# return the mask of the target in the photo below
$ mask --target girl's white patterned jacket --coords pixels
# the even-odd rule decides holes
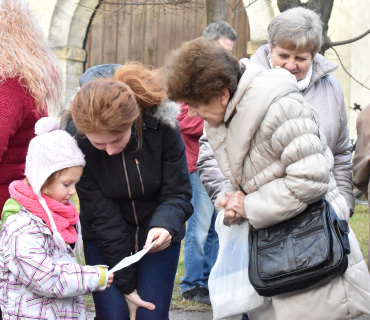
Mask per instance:
[[[86,314],[83,302],[82,295],[95,291],[101,291],[105,289],[108,276],[99,286],[100,274],[99,267],[91,266],[82,266],[77,263],[73,249],[68,246],[68,252],[62,253],[54,243],[51,232],[43,220],[22,208],[19,213],[7,218],[0,233],[0,304],[4,320],[12,319],[49,319],[61,319],[65,320],[74,319],[86,319]]]

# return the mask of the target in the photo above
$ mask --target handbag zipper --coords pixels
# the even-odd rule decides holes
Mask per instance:
[[[136,164],[139,175],[140,180],[141,184],[142,190],[143,195],[145,195],[145,191],[142,178],[139,166],[139,162],[138,159],[135,159]]]
[[[293,238],[297,238],[301,237],[305,235],[307,235],[316,231],[320,229],[322,229],[324,232],[324,228],[322,226],[318,226],[310,230],[295,234],[294,236],[293,234]]]
[[[129,197],[131,201],[133,209],[136,226],[135,241],[135,253],[139,252],[138,251],[138,238],[139,226],[138,221],[135,204],[134,200],[132,199],[130,185],[129,181],[128,176],[125,159],[124,153],[124,149],[122,152],[122,156],[124,168],[126,179],[129,195]]]
[[[314,232],[320,229],[325,230],[320,226],[319,226],[307,231],[306,231],[293,235],[293,244],[295,244],[296,237],[297,238],[299,238]],[[284,247],[285,241],[283,240],[281,241],[277,241],[271,244],[266,245],[258,248],[258,252],[259,251],[276,246],[280,245],[282,250]]]
[[[273,243],[273,244],[266,245],[261,247],[257,249],[257,251],[261,251],[266,249],[279,246],[280,246],[282,250],[283,249],[285,245],[285,240],[281,240],[283,241],[278,241]]]

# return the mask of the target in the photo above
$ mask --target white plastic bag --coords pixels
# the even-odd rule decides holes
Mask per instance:
[[[265,298],[259,295],[250,283],[248,274],[249,252],[248,245],[249,223],[246,219],[241,225],[231,225],[230,227],[223,225],[224,215],[224,211],[221,211],[218,215],[216,220],[215,227],[218,234],[220,247],[218,256],[215,264],[211,271],[208,282],[210,298],[212,305],[214,319],[221,319],[250,311],[260,306],[265,302]]]

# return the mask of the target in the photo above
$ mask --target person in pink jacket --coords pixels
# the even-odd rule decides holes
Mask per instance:
[[[31,140],[26,160],[25,179],[13,181],[9,187],[11,198],[6,202],[2,216],[3,224],[0,234],[0,305],[4,320],[21,317],[26,319],[86,319],[86,314],[81,295],[104,290],[112,284],[114,273],[109,274],[105,266],[82,266],[77,263],[73,249],[75,243],[80,257],[82,250],[82,239],[78,212],[71,201],[71,197],[76,193],[75,185],[80,179],[85,162],[84,157],[75,140],[66,132],[58,129],[59,125],[56,120],[46,117],[39,120],[35,127],[36,137]]]

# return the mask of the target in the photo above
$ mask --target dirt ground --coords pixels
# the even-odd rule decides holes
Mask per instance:
[[[198,312],[184,312],[176,310],[172,310],[174,311],[170,311],[170,320],[212,320],[212,311]],[[357,320],[370,320],[370,316],[368,315],[364,315],[354,319]],[[94,318],[95,312],[91,310],[88,313],[88,320],[93,320]],[[240,320],[242,316],[235,316],[227,318],[227,320]]]

